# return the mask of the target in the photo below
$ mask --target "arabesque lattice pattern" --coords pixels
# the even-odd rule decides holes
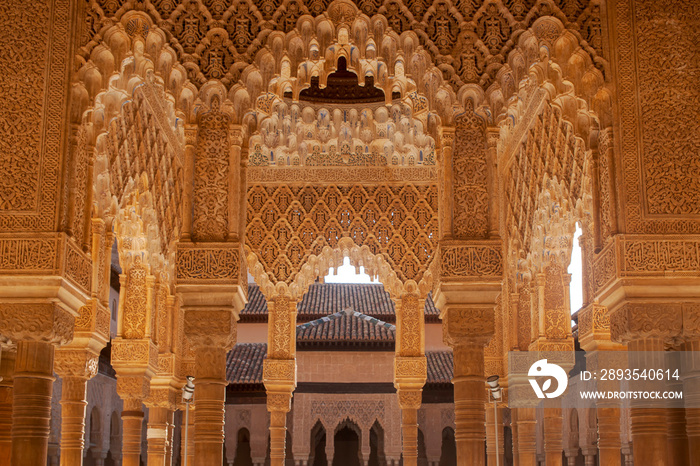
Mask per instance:
[[[437,186],[430,184],[408,184],[401,186],[346,186],[340,185],[318,186],[254,185],[249,188],[248,197],[246,241],[274,282],[292,283],[300,268],[311,254],[318,255],[325,246],[336,247],[340,238],[349,237],[359,246],[367,245],[374,254],[382,254],[396,272],[400,281],[413,280],[420,281],[432,260],[437,241],[438,225],[437,221],[438,199]]]

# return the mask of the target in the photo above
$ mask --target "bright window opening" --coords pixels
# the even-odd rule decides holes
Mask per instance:
[[[579,244],[579,239],[582,233],[581,227],[577,226],[574,237],[570,264],[568,270],[571,275],[570,292],[570,303],[572,316],[583,306],[583,280],[582,257],[581,248]]]
[[[373,278],[366,274],[363,267],[360,267],[360,273],[357,275],[355,267],[350,264],[349,258],[345,257],[344,260],[343,265],[337,268],[337,274],[334,274],[334,269],[330,268],[328,275],[324,279],[325,283],[380,283],[378,278]]]

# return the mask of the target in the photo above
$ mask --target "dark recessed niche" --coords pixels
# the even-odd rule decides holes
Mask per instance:
[[[347,69],[347,63],[345,57],[339,57],[336,71],[328,75],[326,87],[321,89],[319,85],[319,77],[311,77],[310,86],[300,92],[299,100],[304,102],[335,103],[343,104],[350,103],[377,103],[385,101],[385,94],[383,90],[374,86],[374,77],[370,76],[365,77],[365,84],[360,86],[357,74]],[[401,98],[400,92],[392,92],[392,100]],[[284,98],[293,98],[292,92],[284,92]]]

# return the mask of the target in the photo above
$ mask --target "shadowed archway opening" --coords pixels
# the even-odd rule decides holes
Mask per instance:
[[[325,429],[323,425],[320,421],[317,421],[311,431],[310,437],[311,447],[311,453],[308,464],[311,466],[327,466],[328,462],[325,451],[327,438]]]
[[[347,420],[339,425],[334,436],[334,457],[332,462],[332,466],[362,466],[361,452],[360,447],[361,430],[354,422]]]
[[[442,433],[442,448],[440,461],[438,466],[456,466],[456,449],[455,434],[453,429],[447,426]]]
[[[251,455],[250,434],[247,428],[242,428],[238,431],[237,438],[237,444],[233,466],[252,466],[253,464]]]
[[[381,466],[386,464],[386,460],[384,450],[384,430],[379,422],[380,421],[375,421],[370,431],[370,455],[368,463],[368,466]]]

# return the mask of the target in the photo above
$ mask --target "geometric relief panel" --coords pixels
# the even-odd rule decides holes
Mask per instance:
[[[644,1],[635,3],[637,48],[637,79],[639,91],[640,118],[642,131],[641,146],[647,213],[655,215],[700,215],[700,108],[698,96],[698,83],[700,68],[700,12],[696,2],[673,0],[668,2]]]
[[[246,243],[257,256],[272,282],[293,282],[297,273],[311,254],[319,255],[325,246],[336,247],[341,238],[350,237],[357,246],[367,245],[373,254],[382,254],[401,281],[412,279],[419,283],[432,259],[437,239],[437,187],[433,184],[408,183],[400,186],[386,185],[375,186],[319,185],[251,185],[248,190]]]
[[[69,50],[69,0],[40,1],[4,0],[0,4],[0,113],[0,212],[0,231],[35,230],[47,231],[54,229],[62,138],[61,124],[65,116],[66,90]]]
[[[497,71],[505,62],[518,34],[529,27],[539,16],[554,16],[569,24],[582,37],[586,51],[598,56],[602,56],[602,33],[599,2],[588,0],[559,0],[552,2],[540,2],[533,0],[463,0],[450,2],[443,0],[354,0],[350,21],[360,13],[370,18],[383,14],[387,27],[399,35],[407,31],[413,31],[423,47],[440,68],[446,81],[456,90],[467,83],[475,83],[487,88],[496,78]],[[246,66],[261,49],[271,31],[292,32],[302,15],[321,16],[333,4],[329,15],[336,24],[346,9],[329,0],[304,1],[294,0],[262,0],[244,1],[218,0],[146,0],[138,2],[156,26],[168,31],[168,41],[181,63],[187,63],[188,79],[198,86],[210,79],[218,79],[228,86],[235,84]],[[99,43],[99,32],[104,25],[120,20],[125,11],[123,0],[88,0],[87,11],[88,22],[82,42],[81,52],[87,60],[92,47]],[[376,41],[385,33],[386,27],[381,22],[374,33]]]

